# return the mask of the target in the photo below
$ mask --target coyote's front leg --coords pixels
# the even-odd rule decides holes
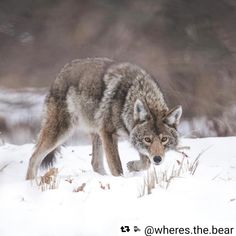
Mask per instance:
[[[142,154],[140,154],[140,160],[132,161],[131,161],[127,163],[127,167],[130,172],[136,171],[140,171],[147,170],[150,166],[150,161],[148,157]]]
[[[106,173],[105,168],[104,170],[103,160],[103,156],[102,143],[100,138],[98,134],[91,134],[92,142],[92,159],[91,163],[94,171],[102,175],[105,175]]]
[[[108,164],[109,167],[112,174],[112,175],[117,176],[119,176],[123,174],[122,164],[121,163],[118,151],[117,139],[114,136],[114,135],[103,130],[100,133],[100,135],[104,149]]]

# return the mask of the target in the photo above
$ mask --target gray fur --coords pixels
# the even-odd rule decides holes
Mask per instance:
[[[150,160],[156,155],[163,156],[166,150],[173,148],[178,144],[178,135],[176,130],[182,111],[180,107],[176,109],[169,111],[164,99],[163,95],[157,83],[146,71],[135,65],[128,63],[118,63],[106,58],[92,58],[94,59],[75,60],[65,66],[59,74],[52,85],[45,102],[44,116],[38,142],[35,150],[30,160],[29,166],[27,174],[27,179],[32,179],[36,177],[38,168],[40,163],[45,163],[45,157],[50,155],[57,147],[67,140],[76,126],[91,134],[93,138],[93,153],[92,164],[95,171],[105,174],[102,160],[101,145],[103,145],[110,170],[113,175],[122,175],[123,173],[118,151],[117,140],[117,135],[121,134],[128,139],[140,154],[141,158],[140,162],[135,164],[127,164],[130,171],[136,171],[148,168]],[[168,136],[169,143],[164,146],[161,140],[162,135]],[[147,145],[144,140],[145,136],[150,136],[152,140],[151,145]],[[50,158],[46,161],[50,164]]]

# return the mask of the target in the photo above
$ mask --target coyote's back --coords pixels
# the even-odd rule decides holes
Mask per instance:
[[[52,85],[49,93],[46,98],[42,125],[37,144],[34,152],[30,160],[27,175],[27,179],[35,178],[40,164],[48,166],[52,163],[55,150],[68,139],[76,126],[91,134],[93,147],[93,152],[92,163],[94,170],[100,173],[105,173],[103,165],[102,152],[102,144],[104,149],[112,175],[121,175],[123,172],[119,156],[117,144],[117,137],[121,134],[129,140],[140,154],[140,161],[128,162],[129,171],[146,169],[150,165],[150,160],[156,164],[159,164],[164,156],[165,151],[176,146],[178,142],[178,137],[176,127],[179,122],[182,111],[180,106],[170,111],[167,106],[162,93],[157,83],[146,71],[135,65],[128,63],[118,63],[106,58],[96,58],[92,59],[75,60],[65,66],[61,71]]]

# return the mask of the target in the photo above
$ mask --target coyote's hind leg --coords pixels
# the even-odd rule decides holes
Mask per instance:
[[[91,163],[94,171],[102,175],[105,175],[106,173],[105,168],[104,170],[103,158],[103,154],[102,143],[100,138],[98,134],[91,134],[92,142],[92,159]]]
[[[35,150],[32,155],[30,159],[27,173],[26,178],[27,180],[36,178],[38,170],[43,161],[46,162],[49,162],[45,164],[50,164],[52,161],[53,155],[50,155],[58,146],[62,144],[67,140],[70,135],[72,130],[72,126],[70,116],[68,112],[67,113],[67,108],[65,102],[59,101],[55,101],[54,97],[49,97],[46,104],[47,112],[45,115],[45,119],[42,126],[37,144]]]
[[[55,149],[55,145],[47,145],[47,141],[43,141],[42,135],[30,159],[27,172],[26,179],[26,180],[35,179],[37,175],[37,172],[44,158],[49,154]]]
[[[69,130],[65,133],[64,134],[54,138],[49,134],[48,136],[44,134],[49,132],[44,130],[43,130],[39,138],[39,141],[34,152],[33,153],[30,159],[27,173],[26,178],[28,180],[33,179],[37,177],[37,173],[40,166],[46,157],[49,157],[47,161],[52,162],[53,155],[50,155],[55,149],[66,141],[70,135],[70,130]],[[49,165],[51,164],[49,163],[45,163]]]

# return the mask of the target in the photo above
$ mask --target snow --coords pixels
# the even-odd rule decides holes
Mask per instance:
[[[36,121],[39,122],[41,118],[39,114],[41,114],[43,104],[45,95],[45,89],[32,89],[30,88],[22,90],[4,89],[0,87],[0,117],[3,117],[6,121],[9,126],[13,125],[17,123],[24,122]]]
[[[211,225],[226,227],[234,227],[234,236],[236,233],[236,138],[232,137],[222,138],[182,139],[181,146],[190,146],[190,150],[183,150],[188,156],[185,160],[180,176],[172,179],[168,186],[164,183],[157,185],[150,195],[139,196],[143,188],[144,180],[147,176],[147,172],[129,173],[126,167],[127,162],[138,158],[137,152],[126,142],[121,142],[119,148],[124,169],[124,177],[114,177],[109,174],[103,176],[93,172],[91,165],[91,145],[63,147],[55,165],[59,171],[58,178],[58,188],[51,190],[42,191],[35,182],[25,181],[25,176],[29,158],[33,149],[33,144],[27,144],[19,146],[7,144],[0,147],[0,236],[66,236],[81,236],[94,235],[102,236],[125,235],[144,235],[144,228],[149,225],[158,226],[163,225],[177,227],[189,227],[193,225],[201,225],[205,227],[211,227]],[[155,167],[158,177],[166,171],[170,173],[174,166],[179,169],[176,160],[182,161],[184,155],[172,151],[167,153],[164,163],[159,167]],[[191,175],[187,169],[187,162],[192,163],[201,152],[199,164],[194,175]],[[142,230],[139,232],[121,233],[121,225],[137,226]],[[80,187],[84,182],[86,184],[83,191],[73,192],[76,188]],[[38,175],[42,175],[46,172],[42,170]]]

